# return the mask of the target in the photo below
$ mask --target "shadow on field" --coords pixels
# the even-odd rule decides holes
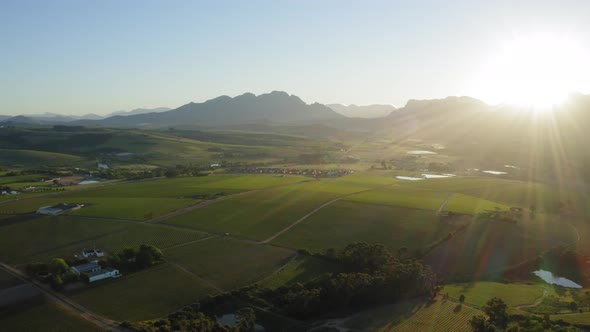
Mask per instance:
[[[0,227],[3,227],[18,223],[21,223],[34,220],[36,220],[41,217],[39,216],[28,214],[21,214],[19,215],[12,215],[6,218],[0,219]]]

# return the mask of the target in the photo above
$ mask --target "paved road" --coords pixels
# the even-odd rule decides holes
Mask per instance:
[[[32,285],[38,289],[52,301],[66,308],[71,312],[92,323],[107,330],[114,331],[124,331],[118,327],[119,323],[116,321],[108,319],[90,311],[77,303],[73,302],[65,296],[54,291],[45,285],[37,281],[30,278],[20,271],[4,263],[0,262],[0,267],[9,273],[21,280]]]

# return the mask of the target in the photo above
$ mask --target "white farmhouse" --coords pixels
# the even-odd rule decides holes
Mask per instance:
[[[105,163],[98,163],[97,166],[98,169],[109,169],[109,166]]]
[[[72,267],[71,266],[70,270],[79,276],[83,273],[86,273],[88,276],[88,281],[91,283],[96,281],[105,279],[110,278],[117,278],[121,276],[120,271],[116,269],[108,267],[103,269],[98,263],[92,262]]]

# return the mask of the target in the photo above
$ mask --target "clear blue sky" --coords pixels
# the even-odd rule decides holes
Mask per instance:
[[[478,94],[470,89],[482,64],[501,42],[515,33],[540,29],[572,32],[590,46],[590,1],[464,1],[357,1],[300,0],[228,1],[70,0],[1,0],[0,8],[0,114],[19,114],[49,112],[72,114],[103,113],[140,107],[177,106],[193,101],[200,102],[223,94],[232,96],[247,92],[258,94],[281,89],[310,102],[355,104],[386,103],[402,106],[409,99],[441,98],[450,95]]]

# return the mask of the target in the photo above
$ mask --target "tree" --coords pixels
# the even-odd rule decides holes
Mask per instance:
[[[485,304],[484,308],[484,312],[488,315],[490,323],[495,327],[499,329],[503,329],[507,326],[509,318],[507,312],[507,306],[503,300],[499,298],[494,297]]]
[[[163,260],[163,255],[161,251],[157,248],[155,246],[142,244],[138,253],[136,256],[136,261],[137,265],[141,268],[149,267]]]
[[[57,275],[59,275],[65,273],[69,268],[68,264],[63,259],[59,258],[56,258],[52,259],[49,265],[49,270],[52,274]]]
[[[462,293],[459,298],[459,301],[461,304],[464,303],[465,299],[465,297]]]
[[[578,304],[574,301],[572,301],[569,305],[570,310],[573,312],[577,312],[578,310]]]
[[[124,258],[125,258],[128,260],[135,258],[136,254],[136,253],[135,249],[131,248],[124,248],[122,252]]]
[[[249,307],[245,307],[237,311],[235,315],[236,317],[236,324],[240,331],[249,332],[255,331],[255,327],[256,317],[253,309]]]
[[[507,306],[502,299],[494,297],[487,302],[483,309],[488,318],[482,315],[473,316],[470,322],[470,324],[474,332],[492,332],[504,330],[508,324],[509,317],[506,311]]]

